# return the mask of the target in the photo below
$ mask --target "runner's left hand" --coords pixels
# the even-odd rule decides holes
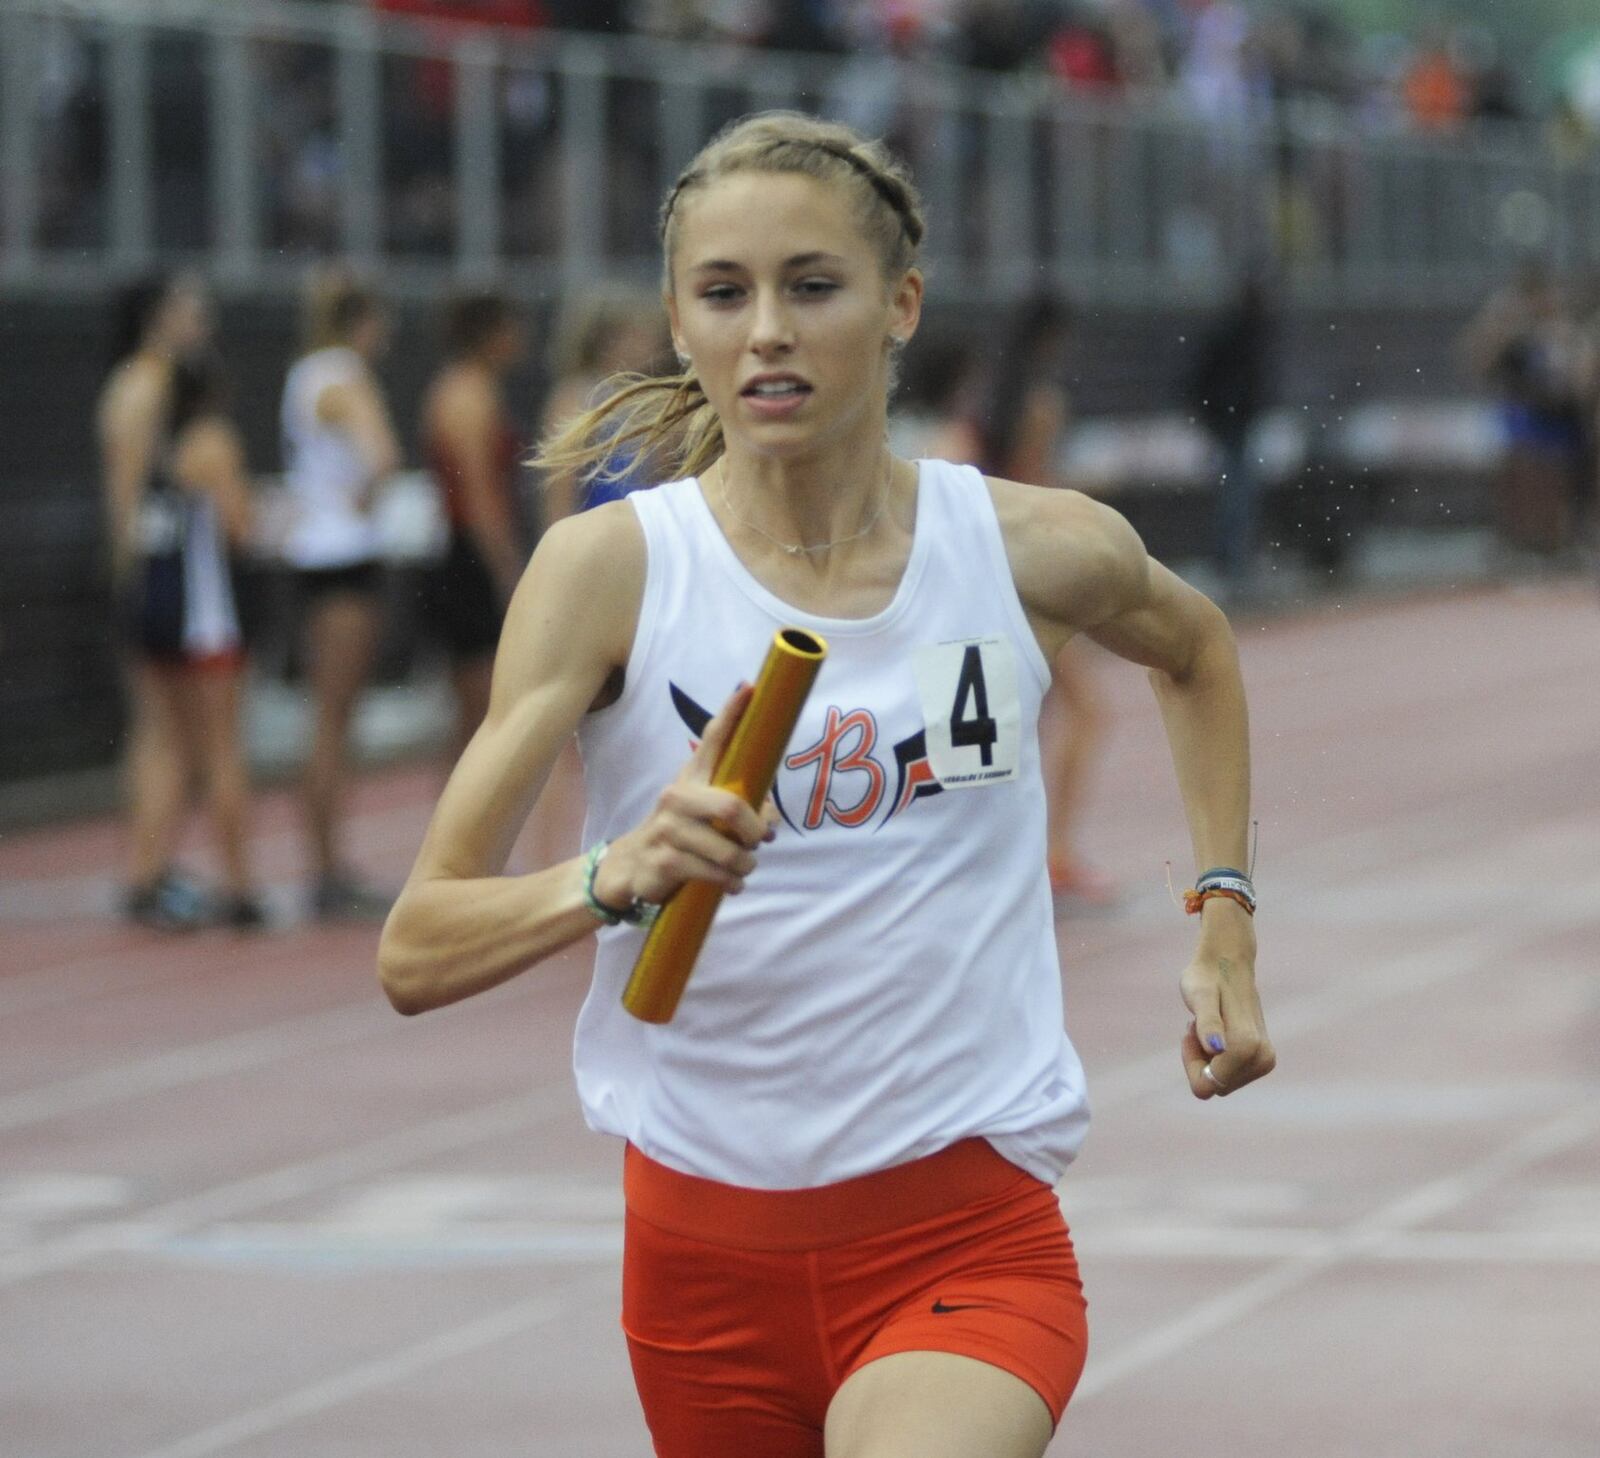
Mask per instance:
[[[1255,984],[1253,927],[1238,926],[1218,935],[1207,925],[1200,949],[1180,978],[1180,990],[1192,1018],[1182,1038],[1181,1054],[1192,1093],[1202,1100],[1231,1093],[1273,1071],[1276,1061]],[[1236,919],[1226,914],[1230,925]]]

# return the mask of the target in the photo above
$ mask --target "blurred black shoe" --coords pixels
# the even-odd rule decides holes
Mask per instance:
[[[162,931],[192,931],[217,925],[219,918],[219,907],[213,898],[199,885],[169,870],[148,886],[129,889],[124,898],[123,911],[127,918],[141,925]]]
[[[231,929],[243,932],[255,932],[269,929],[272,922],[260,899],[250,895],[235,895],[224,901],[221,918],[222,924]]]
[[[393,897],[362,883],[346,871],[321,877],[313,886],[310,900],[312,915],[318,920],[338,922],[382,922],[393,903]]]

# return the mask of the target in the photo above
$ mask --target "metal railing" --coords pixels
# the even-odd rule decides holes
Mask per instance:
[[[13,289],[96,284],[161,263],[203,266],[221,287],[267,291],[298,286],[308,259],[337,254],[369,269],[395,292],[432,291],[453,280],[493,279],[532,296],[606,275],[655,276],[655,206],[680,168],[719,124],[748,111],[783,104],[838,117],[887,136],[909,159],[929,206],[928,260],[944,299],[994,299],[1050,284],[1110,301],[1168,303],[1214,298],[1247,263],[1269,262],[1301,297],[1337,303],[1446,304],[1471,300],[1531,251],[1569,268],[1600,263],[1600,162],[1562,162],[1531,133],[1501,127],[1443,140],[1364,132],[1347,113],[1301,105],[1206,123],[1174,92],[1096,103],[1067,96],[1047,76],[994,76],[864,55],[846,60],[544,32],[526,38],[480,28],[443,29],[374,15],[363,6],[267,0],[0,0],[0,282]]]

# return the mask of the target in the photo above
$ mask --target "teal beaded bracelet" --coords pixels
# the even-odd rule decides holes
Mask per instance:
[[[585,855],[582,869],[581,888],[586,909],[602,924],[612,926],[623,924],[648,928],[662,909],[658,904],[634,898],[625,909],[608,906],[597,897],[594,888],[597,871],[609,848],[609,841],[602,840],[596,843]]]

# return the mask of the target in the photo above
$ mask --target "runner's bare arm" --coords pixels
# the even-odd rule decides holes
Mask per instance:
[[[631,507],[620,502],[555,525],[545,534],[512,601],[499,648],[489,713],[460,759],[439,801],[410,877],[386,923],[379,949],[379,977],[394,1007],[408,1015],[446,1005],[498,985],[596,928],[581,894],[581,857],[525,876],[502,876],[505,860],[564,743],[626,665],[643,589],[646,548]],[[597,878],[595,893],[608,905],[625,906],[634,898],[661,902],[692,876],[738,890],[766,827],[736,795],[709,787],[710,768],[749,697],[741,690],[724,706],[678,780],[664,790],[657,808],[640,827],[617,839]]]
[[[1133,528],[1115,511],[1074,491],[1045,491],[996,481],[992,486],[1019,592],[1048,656],[1078,630],[1119,656],[1146,667],[1162,714],[1192,837],[1197,869],[1246,866],[1250,783],[1247,709],[1234,637],[1225,616],[1214,604],[1148,555]],[[1195,1020],[1184,1037],[1183,1056],[1192,1090],[1205,1099],[1219,1089],[1202,1071],[1209,1062],[1216,1079],[1230,1091],[1271,1071],[1275,1060],[1254,986],[1255,936],[1252,916],[1232,900],[1217,898],[1204,903],[1196,955],[1181,979],[1181,991]]]

